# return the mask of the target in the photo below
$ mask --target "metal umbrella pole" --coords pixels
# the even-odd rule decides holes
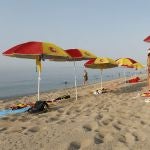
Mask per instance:
[[[76,65],[74,60],[74,72],[75,84],[75,96],[77,101],[78,93],[77,88],[77,84],[76,71]]]
[[[124,79],[126,85],[126,79],[127,81],[126,76],[126,71],[124,67],[123,71],[124,69]]]
[[[101,69],[100,68],[100,73],[101,71],[100,76],[101,88],[102,91],[102,81],[103,83],[102,78],[102,74],[103,70]]]
[[[40,86],[41,74],[40,70],[38,70],[38,102],[40,99]]]

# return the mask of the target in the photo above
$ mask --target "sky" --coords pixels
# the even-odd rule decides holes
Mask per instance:
[[[3,73],[8,70],[26,69],[35,66],[32,60],[13,58],[2,56],[2,52],[18,44],[29,41],[41,41],[54,43],[65,49],[74,48],[80,48],[88,50],[98,56],[105,57],[109,57],[115,59],[123,57],[130,57],[146,65],[147,48],[150,48],[150,43],[143,42],[143,39],[150,34],[150,1],[148,0],[78,0],[10,0],[0,0],[0,61],[1,59],[0,68],[0,72]],[[50,62],[52,63],[46,62],[44,66],[57,66],[59,63]],[[59,66],[64,66],[69,63],[59,64]]]

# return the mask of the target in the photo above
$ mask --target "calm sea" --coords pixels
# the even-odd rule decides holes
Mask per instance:
[[[33,67],[27,67],[23,68],[23,67],[19,68],[16,67],[12,68],[7,68],[3,70],[1,70],[0,85],[0,99],[8,98],[12,97],[21,96],[29,94],[37,93],[37,73],[35,68]],[[67,66],[68,65],[55,65],[47,66],[43,67],[43,70],[41,76],[41,84],[40,91],[42,92],[57,89],[72,87],[74,86],[74,73],[73,62],[72,64]],[[115,68],[111,69],[105,69],[103,72],[103,81],[115,79],[120,78],[118,77],[123,77],[123,70],[118,68]],[[100,70],[94,69],[86,69],[88,73],[89,79],[89,83],[99,82],[100,80]],[[76,67],[77,81],[77,85],[81,85],[83,82],[83,77],[82,77],[84,69],[81,65],[77,65]],[[127,70],[127,76],[129,76],[135,73],[136,72],[130,69],[131,70]]]

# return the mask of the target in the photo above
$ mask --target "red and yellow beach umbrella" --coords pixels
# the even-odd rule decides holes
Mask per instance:
[[[130,58],[119,58],[121,59],[117,59],[116,62],[119,66],[123,66],[129,68],[135,68],[137,71],[137,69],[141,69],[145,67],[140,63]]]
[[[21,58],[34,59],[35,58],[38,71],[38,99],[39,101],[39,97],[40,81],[40,75],[42,68],[41,61],[47,59],[52,59],[54,58],[59,60],[69,59],[70,57],[63,49],[58,46],[55,45],[55,44],[43,42],[31,41],[32,42],[28,42],[17,45],[9,49],[2,54],[6,56]]]
[[[120,58],[116,60],[116,62],[118,65],[119,66],[126,67],[124,68],[124,72],[125,84],[126,82],[126,73],[125,68],[135,68],[134,64],[135,64],[138,62],[130,58]]]
[[[59,60],[56,58],[51,59],[49,60],[58,61],[73,61],[74,63],[74,73],[75,83],[75,87],[76,99],[77,101],[77,94],[78,96],[77,88],[77,84],[76,69],[76,63],[74,62],[78,61],[87,60],[91,59],[96,58],[96,57],[97,56],[90,52],[91,51],[76,48],[72,49],[68,49],[64,51],[70,56],[70,57],[63,60]]]
[[[86,50],[80,49],[66,49],[68,50],[64,50],[70,55],[71,59],[70,57],[68,61],[73,61],[74,63],[74,73],[75,77],[74,75],[75,79],[75,83],[76,97],[76,101],[77,99],[77,94],[78,96],[77,91],[77,83],[76,70],[76,66],[75,61],[89,60],[90,59],[96,58],[96,55],[95,55],[90,52]]]
[[[150,36],[147,36],[144,40],[144,42],[150,42]]]
[[[110,58],[104,57],[97,57],[99,58],[89,60],[89,61],[84,64],[86,66],[84,67],[95,69],[106,69],[116,67],[118,66],[116,62],[114,62],[116,61]]]
[[[100,69],[101,71],[101,77],[100,75],[101,83],[101,90],[103,88],[102,85],[102,73],[103,69],[113,68],[118,66],[116,62],[114,62],[116,61],[110,58],[104,57],[99,57],[95,59],[92,59],[86,62],[84,65],[86,68],[96,69]]]
[[[129,68],[133,68],[133,64],[137,63],[138,62],[130,58],[120,58],[116,60],[116,62],[119,66],[123,66]]]

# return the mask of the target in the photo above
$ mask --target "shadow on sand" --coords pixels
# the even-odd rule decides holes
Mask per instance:
[[[118,94],[127,93],[138,92],[142,91],[142,88],[146,86],[146,82],[140,82],[142,83],[132,84],[128,84],[124,87],[122,87],[119,89],[113,91],[113,93]]]

